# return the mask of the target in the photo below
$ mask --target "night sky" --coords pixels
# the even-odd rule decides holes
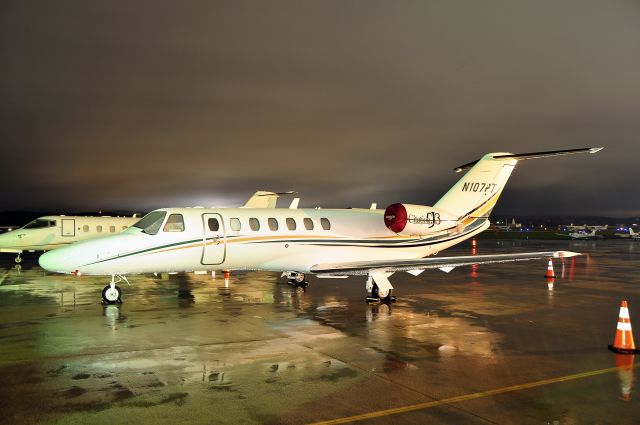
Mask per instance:
[[[168,206],[236,206],[257,190],[299,190],[303,206],[366,207],[375,200],[381,208],[392,202],[432,204],[460,177],[451,170],[490,151],[524,152],[605,145],[599,154],[520,162],[496,210],[508,214],[640,215],[637,171],[640,167],[640,3],[636,1],[303,1],[170,1],[3,1],[0,5],[0,70],[1,210],[110,209],[143,210]]]

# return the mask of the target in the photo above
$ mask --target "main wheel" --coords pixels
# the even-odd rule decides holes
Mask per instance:
[[[371,298],[379,298],[379,289],[376,283],[373,283],[373,285],[371,291]]]
[[[121,289],[117,286],[111,287],[111,285],[106,285],[102,292],[102,297],[105,303],[110,304],[115,304],[121,302]]]
[[[370,293],[366,298],[366,302],[369,303],[378,303],[380,302],[379,293],[379,289],[377,285],[378,284],[372,283]]]
[[[297,284],[299,284],[303,283],[305,279],[305,275],[302,273],[297,273],[294,279]]]
[[[20,264],[22,262],[22,258],[19,256],[17,256],[14,261],[15,261],[16,264]]]

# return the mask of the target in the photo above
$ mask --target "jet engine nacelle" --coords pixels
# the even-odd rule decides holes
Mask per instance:
[[[449,213],[432,207],[427,206],[397,203],[388,206],[385,211],[384,217],[385,225],[393,232],[404,235],[410,235],[425,236],[437,232],[457,227],[457,218]]]

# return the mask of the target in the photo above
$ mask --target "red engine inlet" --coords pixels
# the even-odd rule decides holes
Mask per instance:
[[[385,211],[384,216],[384,221],[386,226],[392,231],[396,233],[402,232],[406,226],[407,222],[407,213],[406,209],[403,204],[397,203],[388,206]]]

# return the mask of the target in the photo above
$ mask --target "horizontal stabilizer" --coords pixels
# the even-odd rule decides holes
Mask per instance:
[[[514,154],[500,154],[492,156],[495,159],[512,159],[521,160],[541,158],[555,156],[583,153],[590,153],[592,154],[598,152],[604,148],[602,147],[592,147],[588,148],[583,148],[563,150],[550,151]],[[454,168],[454,172],[460,172],[468,169],[480,161],[477,160],[458,167]]]
[[[476,264],[482,264],[501,263],[552,258],[567,258],[582,255],[579,253],[568,251],[546,251],[544,252],[539,252],[504,254],[445,257],[430,257],[417,259],[342,263],[320,264],[312,266],[310,272],[318,274],[345,275],[359,275],[368,274],[373,270],[383,270],[386,272],[412,271],[422,269],[440,269],[451,268]]]

